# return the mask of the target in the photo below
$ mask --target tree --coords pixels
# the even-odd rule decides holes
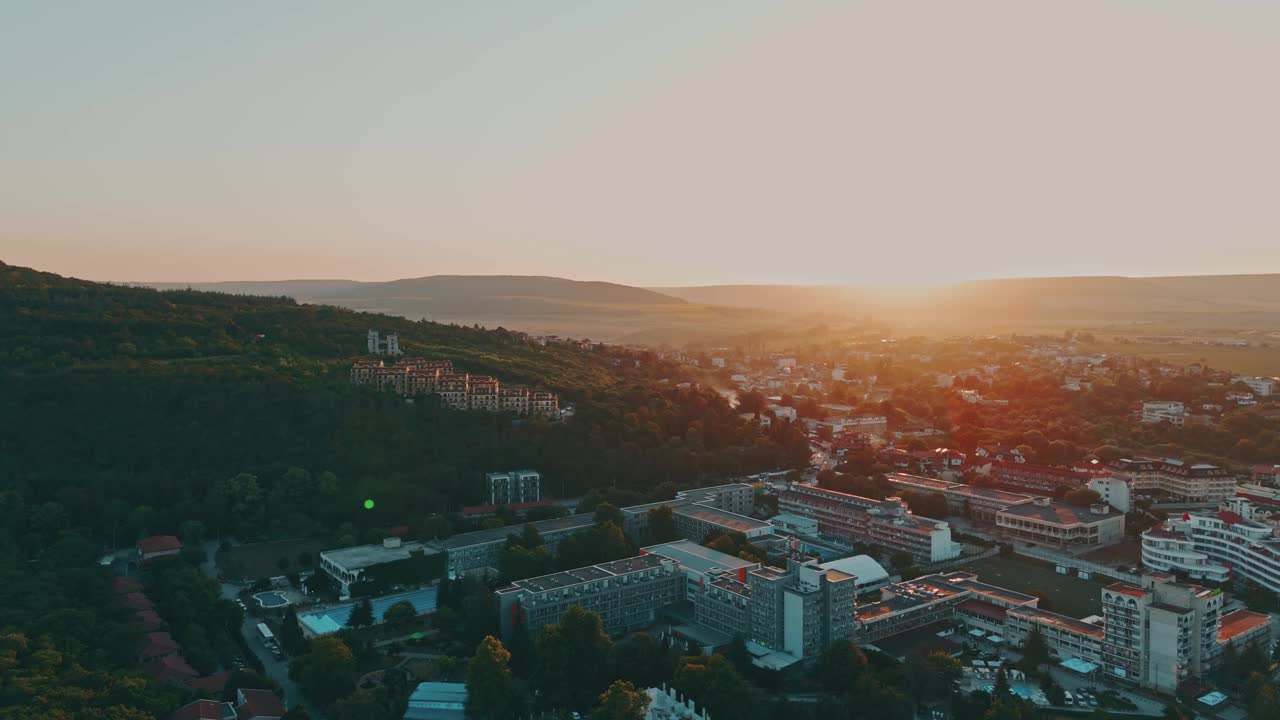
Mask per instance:
[[[1022,652],[1024,669],[1028,672],[1038,672],[1039,668],[1050,660],[1050,649],[1038,625],[1033,625],[1024,642]]]
[[[1263,686],[1256,696],[1249,705],[1248,712],[1249,720],[1273,720],[1280,716],[1280,698],[1274,685],[1268,684]]]
[[[341,638],[329,636],[319,638],[313,641],[309,652],[295,660],[290,669],[290,675],[299,681],[308,695],[321,704],[326,704],[350,693],[354,687],[355,658],[350,648]]]
[[[1003,668],[997,670],[992,693],[994,701],[1009,700],[1013,698],[1007,675]]]
[[[507,720],[515,716],[517,708],[509,665],[510,655],[501,642],[492,636],[486,636],[478,645],[468,667],[466,685],[468,692],[466,710],[467,716],[476,720]]]
[[[624,526],[624,518],[622,512],[617,507],[610,503],[606,502],[602,502],[595,508],[594,515],[594,521],[598,524],[609,522],[620,528]]]
[[[281,720],[311,720],[310,714],[304,706],[296,703],[292,708],[287,711]]]
[[[726,658],[730,661],[738,672],[744,674],[748,672],[751,666],[752,660],[746,645],[745,639],[742,633],[736,633],[725,653]]]
[[[841,692],[851,686],[867,673],[868,663],[866,656],[855,644],[847,640],[841,640],[831,644],[820,656],[817,668],[817,678],[822,687],[829,692]]]
[[[655,543],[663,543],[673,541],[678,537],[675,527],[673,509],[668,505],[664,504],[649,510],[647,516],[651,539]]]
[[[535,647],[536,663],[533,676],[533,685],[542,691],[544,699],[552,707],[587,708],[593,704],[607,684],[606,671],[611,644],[598,614],[578,607],[571,607],[562,617],[559,623],[545,626],[540,631]]]
[[[283,649],[291,653],[295,653],[304,647],[306,642],[298,621],[295,608],[291,605],[286,608],[281,624],[279,635],[280,642]]]
[[[591,715],[591,720],[644,720],[649,703],[649,698],[632,684],[624,680],[615,680],[600,697],[600,704]]]
[[[367,627],[374,624],[375,620],[371,600],[366,597],[356,604],[352,610],[348,622],[349,627]]]
[[[400,601],[391,606],[384,612],[383,621],[394,624],[399,624],[410,620],[417,616],[417,611],[409,601]]]
[[[665,683],[670,683],[674,667],[674,656],[670,650],[647,633],[636,633],[622,641],[614,644],[611,649],[609,662],[611,677],[629,681],[639,687],[660,687]]]
[[[1079,506],[1086,506],[1096,504],[1101,501],[1101,495],[1097,492],[1089,488],[1082,487],[1070,491],[1065,494],[1063,498],[1066,503]]]
[[[896,571],[904,580],[915,576],[917,571],[914,565],[914,559],[911,554],[900,551],[892,554],[889,561]]]

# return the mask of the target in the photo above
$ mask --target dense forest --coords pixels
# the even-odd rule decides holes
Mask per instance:
[[[266,298],[95,284],[0,264],[0,572],[4,572],[5,614],[0,619],[0,685],[5,691],[0,717],[151,717],[173,701],[172,693],[135,675],[137,634],[102,595],[109,578],[91,566],[96,556],[148,534],[233,535],[242,540],[316,536],[338,544],[365,541],[390,525],[439,535],[441,519],[480,499],[483,472],[526,467],[539,469],[549,493],[568,498],[606,489],[642,497],[763,469],[798,466],[808,455],[800,431],[785,427],[764,435],[713,391],[677,388],[681,370],[647,353],[570,343],[534,344],[518,333],[419,322]],[[447,410],[429,396],[407,400],[348,383],[350,361],[362,353],[367,328],[398,333],[407,354],[453,360],[458,369],[554,390],[577,410],[571,418],[556,422]],[[82,678],[80,710],[47,711],[43,689],[68,672]],[[8,612],[9,608],[44,606],[81,614],[75,622],[51,623],[37,612]],[[81,638],[87,625],[106,629]]]

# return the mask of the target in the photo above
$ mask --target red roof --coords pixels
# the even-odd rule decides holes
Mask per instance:
[[[272,691],[257,689],[241,689],[236,692],[240,703],[237,709],[237,717],[241,720],[247,720],[251,718],[280,718],[287,712],[278,697]]]
[[[157,630],[163,626],[163,621],[155,610],[140,610],[135,613],[137,620],[146,632]]]
[[[199,673],[191,667],[181,655],[173,654],[162,657],[147,664],[144,669],[149,674],[159,680],[185,680],[198,677]]]
[[[1240,609],[1221,616],[1218,637],[1218,642],[1227,642],[1240,635],[1270,623],[1270,616],[1263,614]]]
[[[969,613],[993,620],[1003,622],[1008,614],[1006,609],[993,604],[973,599],[968,599],[958,604],[957,609],[963,610]]]
[[[231,673],[227,670],[210,676],[188,680],[186,684],[190,687],[197,690],[203,690],[215,694],[221,694],[224,690]]]
[[[114,577],[112,584],[113,592],[120,594],[138,593],[142,592],[143,587],[137,579],[132,577]]]
[[[126,606],[135,610],[150,610],[154,609],[154,605],[145,594],[139,592],[135,592],[124,595],[123,601]]]
[[[212,700],[200,699],[180,708],[169,716],[169,720],[219,720],[223,717],[222,710],[224,703]]]
[[[147,537],[139,540],[136,545],[139,552],[143,554],[148,554],[170,552],[181,550],[182,546],[181,542],[177,537],[169,535],[162,535]]]
[[[479,505],[477,506],[469,506],[462,508],[461,513],[464,516],[491,514],[496,513],[500,506],[496,505]],[[510,504],[505,507],[516,513],[537,507],[548,507],[553,505],[553,501],[538,501]]]
[[[1233,511],[1219,511],[1217,514],[1218,518],[1226,522],[1231,525],[1237,524],[1243,521],[1243,517]]]
[[[179,651],[181,647],[168,632],[147,632],[145,636],[145,641],[140,656],[144,658],[151,658],[165,656]]]

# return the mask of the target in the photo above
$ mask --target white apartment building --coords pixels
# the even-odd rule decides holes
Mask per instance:
[[[1115,583],[1102,590],[1105,639],[1103,647],[1103,667],[1109,676],[1172,694],[1183,680],[1201,676],[1209,669],[1217,654],[1221,610],[1224,598],[1222,590],[1211,590],[1200,586],[1175,583],[1171,575],[1149,575],[1143,577],[1141,586],[1127,583]]]
[[[1130,511],[1132,506],[1131,489],[1130,482],[1125,478],[1111,476],[1091,478],[1088,483],[1088,487],[1098,493],[1102,501],[1121,512],[1126,513]]]
[[[399,345],[398,335],[394,334],[389,334],[384,337],[380,335],[379,331],[370,329],[367,334],[367,350],[369,354],[399,356],[402,352]]]
[[[1136,494],[1145,491],[1158,491],[1178,500],[1189,502],[1218,502],[1233,494],[1237,478],[1228,471],[1213,465],[1201,463],[1191,464],[1175,459],[1135,458],[1131,459],[1119,459],[1108,463],[1107,468],[1117,477],[1127,480]]]
[[[882,501],[808,486],[792,486],[779,494],[779,510],[786,514],[816,520],[820,537],[846,543],[861,542],[894,551],[908,552],[919,562],[938,562],[960,557],[961,545],[952,539],[949,523],[915,516],[900,498],[892,497]]]
[[[1168,422],[1176,426],[1183,426],[1185,419],[1185,408],[1183,402],[1171,401],[1152,401],[1143,403],[1141,419],[1144,424],[1157,424],[1161,422]]]
[[[488,473],[485,478],[489,505],[513,505],[541,501],[541,474],[532,470],[519,470],[517,471]]]
[[[1232,497],[1223,504],[1226,509],[1213,512],[1185,513],[1145,532],[1141,538],[1143,566],[1156,570],[1185,572],[1192,578],[1223,583],[1234,576],[1243,578],[1275,592],[1280,592],[1280,541],[1273,526],[1254,520],[1255,507],[1247,498]]]
[[[1280,378],[1272,377],[1262,377],[1241,376],[1232,378],[1232,382],[1242,382],[1249,387],[1253,394],[1259,397],[1268,397],[1272,395],[1276,392],[1277,385],[1280,385]]]
[[[792,407],[774,404],[766,405],[766,410],[770,412],[779,419],[787,419],[795,422],[798,416],[796,409]]]

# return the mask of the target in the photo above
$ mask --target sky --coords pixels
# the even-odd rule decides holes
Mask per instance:
[[[99,2],[0,0],[0,261],[93,280],[190,281],[315,278],[379,280],[440,274],[537,274],[655,286],[748,283],[916,285],[995,277],[1280,272],[1280,4],[1270,0],[868,0],[861,2],[724,0],[399,2]]]

